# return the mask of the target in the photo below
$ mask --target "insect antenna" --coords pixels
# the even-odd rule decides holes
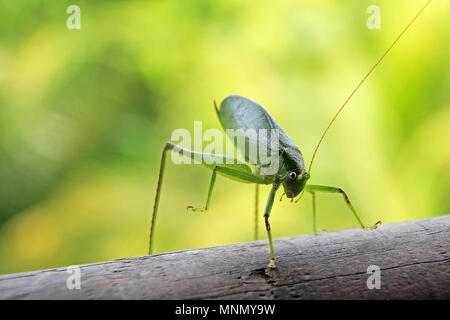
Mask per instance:
[[[433,0],[428,0],[426,3],[400,33],[390,46],[388,48],[378,60],[371,68],[358,84],[338,110],[326,128],[321,137],[313,153],[309,167],[308,172],[311,173],[311,168],[317,152],[325,136],[332,125],[335,121],[338,116],[356,92],[369,76],[372,72],[381,62],[384,58],[390,51],[409,28],[429,4]]]

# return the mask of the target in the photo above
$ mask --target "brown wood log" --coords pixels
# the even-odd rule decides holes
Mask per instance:
[[[278,239],[274,241],[278,269],[268,270],[269,249],[266,240],[225,246],[145,256],[81,265],[81,289],[68,290],[66,283],[69,275],[66,268],[60,268],[0,276],[0,299],[7,299],[420,299],[450,299],[450,293],[450,232],[450,215],[439,217],[385,225],[374,231],[355,229]],[[366,271],[370,265],[380,266],[380,289],[368,289],[367,280],[370,275]]]

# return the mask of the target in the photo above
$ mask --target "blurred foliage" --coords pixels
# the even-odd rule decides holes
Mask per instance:
[[[422,5],[424,1],[293,1],[182,0],[174,1],[48,1],[2,0],[0,8],[0,273],[16,272],[146,254],[150,214],[152,209],[162,147],[176,128],[193,129],[193,120],[203,120],[204,129],[220,127],[211,103],[235,92],[250,97],[264,105],[301,149],[308,164],[319,137],[334,113],[356,84]],[[328,135],[317,156],[310,182],[338,185],[346,190],[366,224],[380,219],[385,223],[434,216],[449,213],[450,175],[450,81],[448,1],[434,1],[355,96]],[[210,210],[204,214],[187,213],[185,205],[203,205],[211,172],[199,166],[177,166],[167,163],[156,236],[156,252],[162,252],[248,241],[253,237],[253,187],[218,178]],[[300,203],[275,203],[271,221],[274,237],[281,237],[312,232],[311,199],[306,194]],[[317,202],[319,227],[328,230],[358,227],[340,196],[320,194]],[[68,30],[66,9],[71,3],[81,6],[81,30]],[[368,30],[366,9],[371,3],[381,6],[381,30]],[[261,208],[270,189],[261,189]],[[266,239],[261,218],[260,238]]]

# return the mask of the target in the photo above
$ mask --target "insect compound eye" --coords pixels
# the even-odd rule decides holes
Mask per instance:
[[[295,180],[295,179],[297,175],[295,172],[291,172],[289,175],[289,176],[291,180]]]

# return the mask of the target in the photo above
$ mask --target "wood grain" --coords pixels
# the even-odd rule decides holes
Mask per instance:
[[[224,246],[130,258],[91,264],[81,265],[81,290],[70,290],[65,286],[68,275],[66,268],[61,268],[0,276],[0,299],[450,299],[450,266],[449,262],[450,224],[450,215],[439,217],[385,225],[374,231],[355,229],[278,239],[274,241],[278,268],[274,270],[266,269],[269,253],[267,241],[260,241]],[[368,290],[366,283],[368,278],[367,269],[371,264],[381,267],[381,289]]]

